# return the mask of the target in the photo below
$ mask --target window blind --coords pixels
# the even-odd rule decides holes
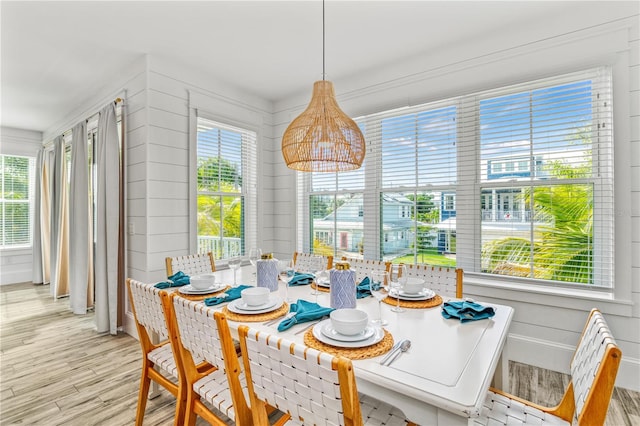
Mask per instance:
[[[197,122],[197,182],[198,188],[197,207],[197,236],[199,252],[213,252],[216,259],[224,259],[245,254],[246,246],[255,242],[257,225],[256,212],[256,174],[257,158],[256,133],[251,131],[227,125],[198,117]]]
[[[35,159],[27,157],[0,155],[0,188],[1,192],[0,203],[1,216],[0,237],[0,247],[5,248],[30,246],[32,242],[32,231],[31,220],[33,213],[34,169]]]
[[[307,221],[310,225],[308,239],[311,243],[308,250],[317,254],[332,255],[338,258],[359,253],[364,249],[364,224],[363,220],[364,208],[364,195],[366,160],[361,168],[353,171],[339,173],[312,173],[311,186],[312,195],[308,199],[307,213],[308,217]]]
[[[459,123],[463,143],[474,146],[478,161],[468,157],[461,162],[462,175],[477,182],[477,190],[464,201],[480,212],[479,233],[464,236],[464,241],[474,241],[458,253],[458,265],[479,272],[550,281],[605,286],[611,285],[613,272],[613,151],[610,71],[604,68],[564,75],[477,94]],[[459,242],[463,238],[458,231]]]
[[[356,173],[304,174],[298,187],[306,214],[301,217],[303,232],[308,238],[299,242],[305,248],[322,243],[338,253],[348,252],[368,258],[410,263],[425,263],[462,267],[466,272],[508,276],[554,284],[578,284],[601,287],[611,286],[613,270],[613,150],[610,70],[604,67],[529,82],[416,106],[382,112],[358,119],[367,141],[366,163]],[[357,241],[360,247],[356,251],[351,241]]]

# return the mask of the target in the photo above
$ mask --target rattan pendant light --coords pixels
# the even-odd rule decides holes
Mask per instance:
[[[345,171],[357,169],[361,166],[365,156],[365,139],[357,124],[339,108],[336,98],[332,82],[325,80],[325,35],[324,4],[323,0],[323,79],[314,83],[312,98],[306,110],[293,120],[284,132],[282,140],[282,151],[284,159],[288,167],[295,170],[310,172],[328,172]]]

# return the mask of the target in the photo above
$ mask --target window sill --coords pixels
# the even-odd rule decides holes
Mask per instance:
[[[516,301],[570,309],[583,310],[587,311],[596,307],[606,314],[617,315],[627,317],[631,317],[633,313],[633,301],[626,299],[616,299],[614,294],[610,292],[595,291],[567,288],[547,287],[518,282],[491,279],[465,274],[464,281],[464,294],[473,297]]]
[[[31,246],[21,246],[19,247],[14,247],[0,248],[0,255],[3,256],[16,256],[31,255],[33,251]]]

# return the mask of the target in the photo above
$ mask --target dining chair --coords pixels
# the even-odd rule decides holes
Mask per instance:
[[[564,425],[576,424],[582,426],[604,424],[622,354],[614,339],[602,314],[596,309],[592,308],[570,365],[571,380],[560,403],[554,407],[544,407],[492,388],[488,392],[479,418],[475,419],[473,425],[521,424]]]
[[[184,425],[195,426],[197,414],[213,425],[227,425],[226,419],[219,414],[222,414],[239,426],[252,425],[251,412],[245,399],[246,383],[234,345],[226,318],[222,313],[213,310],[202,303],[188,300],[175,293],[162,295],[163,306],[169,317],[168,327],[171,343],[184,369],[185,385],[185,416]],[[206,371],[198,368],[197,359],[203,359],[213,367]],[[210,409],[204,402],[212,405],[216,410]]]
[[[379,271],[385,271],[390,272],[391,266],[391,262],[386,262],[378,260],[369,260],[358,258],[351,258],[343,255],[342,260],[345,261],[349,261],[350,267],[356,271],[356,283],[361,282],[365,277],[369,275],[372,270]]]
[[[332,255],[327,256],[318,254],[302,252],[294,252],[293,259],[296,271],[307,272],[312,272],[332,269],[333,259]]]
[[[215,272],[215,264],[213,254],[210,252],[206,253],[200,253],[175,257],[167,257],[165,260],[167,277],[168,277],[179,271],[181,271],[190,276],[205,273]]]
[[[275,407],[286,414],[280,418],[280,424],[323,425],[327,424],[353,426],[371,425],[407,425],[403,412],[389,404],[367,397],[360,398],[357,391],[356,382],[351,360],[331,355],[285,339],[241,325],[239,331],[242,354],[254,423],[257,426],[269,425],[266,404]]]
[[[157,289],[153,285],[140,282],[129,278],[127,284],[131,308],[135,321],[142,352],[143,361],[138,398],[135,425],[142,426],[151,380],[159,384],[176,397],[176,405],[175,424],[183,424],[184,408],[182,404],[184,400],[184,395],[180,395],[181,390],[179,384],[180,376],[170,342],[160,294],[167,292]],[[156,344],[152,339],[152,333],[156,334],[160,342]]]
[[[413,277],[425,279],[425,285],[439,295],[454,298],[463,298],[463,270],[458,268],[453,268],[423,264],[406,264],[408,277]]]

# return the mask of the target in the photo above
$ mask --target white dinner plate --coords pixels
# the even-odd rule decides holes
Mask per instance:
[[[273,307],[278,301],[274,298],[269,297],[269,298],[266,302],[259,305],[249,305],[244,302],[241,298],[234,301],[234,306],[240,310],[249,311],[264,310]]]
[[[411,300],[416,301],[429,300],[435,296],[435,292],[429,289],[425,289],[419,293],[405,293],[404,291],[400,291],[399,297],[397,297],[397,294],[395,290],[391,290],[389,294],[390,297],[395,298],[399,298],[401,300]]]
[[[184,294],[191,295],[206,294],[215,292],[224,289],[226,286],[226,284],[214,284],[209,287],[205,289],[196,289],[189,284],[178,288],[178,292]]]
[[[322,334],[334,340],[342,341],[347,342],[352,342],[361,341],[369,338],[374,335],[375,331],[374,327],[369,325],[361,332],[355,335],[345,335],[340,333],[336,331],[331,322],[328,322],[322,329]]]
[[[227,307],[229,311],[240,314],[258,314],[270,312],[280,308],[284,302],[282,298],[278,296],[270,296],[270,302],[262,307],[261,309],[251,309],[247,310],[242,308],[248,306],[241,299],[232,300]]]
[[[379,327],[372,327],[374,332],[371,337],[357,341],[341,341],[326,336],[322,331],[323,327],[325,327],[327,323],[330,323],[331,319],[327,319],[315,325],[312,330],[314,337],[323,343],[338,347],[353,348],[366,347],[380,342],[384,337],[384,330]]]
[[[316,281],[316,285],[320,287],[329,288],[330,286],[330,281],[326,279],[322,280],[318,280]]]

